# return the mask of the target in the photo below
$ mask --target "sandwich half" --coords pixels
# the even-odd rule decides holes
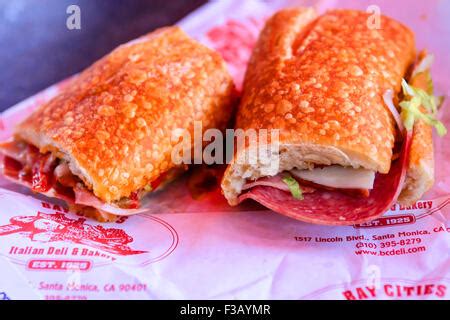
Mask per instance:
[[[268,20],[254,49],[245,77],[243,95],[237,114],[236,127],[245,131],[251,129],[278,130],[277,150],[277,166],[262,161],[257,153],[263,142],[256,148],[246,141],[242,148],[236,148],[234,156],[223,177],[222,190],[229,203],[234,206],[247,199],[252,199],[275,211],[296,219],[312,223],[332,225],[348,225],[369,221],[383,214],[398,198],[405,203],[415,202],[433,185],[434,167],[431,128],[439,123],[435,118],[435,100],[429,87],[423,88],[424,84],[430,82],[428,56],[417,56],[413,32],[400,23],[387,17],[381,16],[381,29],[371,28],[368,13],[352,10],[332,10],[319,17],[311,7],[281,10]],[[397,105],[400,100],[402,107],[401,115]],[[267,144],[276,143],[268,140]]]
[[[192,39],[178,27],[167,27],[155,31],[136,40],[120,46],[78,75],[53,99],[41,106],[15,128],[13,140],[3,142],[0,148],[3,155],[3,174],[8,178],[29,187],[35,192],[65,200],[74,209],[99,220],[112,220],[117,215],[126,215],[141,212],[142,199],[148,194],[156,190],[185,170],[185,166],[175,164],[170,157],[176,141],[171,140],[174,129],[182,129],[192,134],[195,121],[201,121],[204,129],[211,128],[224,129],[232,113],[234,84],[220,55]]]

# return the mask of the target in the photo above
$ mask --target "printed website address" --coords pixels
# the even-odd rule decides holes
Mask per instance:
[[[424,246],[417,246],[419,247],[405,248],[386,250],[381,250],[377,251],[369,250],[359,250],[355,251],[356,256],[357,255],[363,255],[384,256],[395,256],[400,255],[417,253],[426,251],[426,247]]]

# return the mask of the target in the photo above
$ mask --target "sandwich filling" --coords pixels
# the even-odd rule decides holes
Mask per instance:
[[[173,169],[159,176],[158,178],[142,188],[133,192],[128,196],[109,204],[96,197],[90,188],[76,175],[70,169],[68,163],[64,160],[57,157],[52,152],[40,153],[39,149],[34,146],[23,141],[14,140],[0,144],[0,150],[4,155],[2,169],[5,176],[17,182],[17,181],[29,187],[34,192],[56,197],[77,205],[93,207],[102,212],[119,215],[135,213],[135,209],[140,208],[142,199],[145,195],[155,190],[169,181],[173,179],[174,175],[178,174],[181,169]]]
[[[295,169],[280,172],[274,176],[267,176],[245,181],[241,191],[245,192],[255,187],[269,187],[292,193],[292,197],[298,200],[303,200],[303,194],[313,193],[318,190],[335,191],[352,196],[368,198],[374,187],[378,173],[372,170],[361,168],[348,167],[336,164],[324,165],[311,163],[309,169]],[[429,69],[432,61],[433,56],[422,54],[417,63],[412,69],[409,81],[414,87],[403,79],[402,84],[402,92],[399,97],[400,113],[395,106],[391,89],[384,96],[384,101],[396,122],[398,129],[397,139],[401,140],[405,138],[407,131],[411,133],[415,119],[420,119],[429,125],[434,127],[440,136],[446,134],[446,128],[437,118],[437,112],[441,100],[433,94],[433,85]],[[393,151],[393,161],[399,157],[402,141],[397,141]]]
[[[299,199],[302,197],[294,194],[312,193],[319,189],[328,190],[330,191],[335,190],[346,194],[365,197],[369,197],[370,191],[374,187],[375,171],[359,168],[359,169],[344,167],[337,165],[331,165],[329,166],[321,166],[304,170],[294,169],[290,171],[285,171],[275,176],[262,178],[255,181],[247,182],[243,187],[244,191],[256,186],[268,186],[290,192],[295,197]]]

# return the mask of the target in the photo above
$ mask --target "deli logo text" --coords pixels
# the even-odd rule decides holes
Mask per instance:
[[[402,299],[422,297],[423,298],[428,297],[445,298],[447,287],[442,284],[432,284],[410,285],[403,285],[385,284],[378,289],[372,286],[363,286],[341,292],[346,300],[363,300],[377,298],[402,298]]]

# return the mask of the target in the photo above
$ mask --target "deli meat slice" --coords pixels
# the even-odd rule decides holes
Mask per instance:
[[[249,182],[248,182],[243,186],[243,190],[247,190],[255,187],[260,186],[276,188],[290,193],[288,185],[282,181],[282,177],[279,175],[274,175],[276,176],[264,177],[259,179],[255,181]],[[302,185],[302,192],[305,193],[310,193],[315,191],[315,188]]]
[[[101,211],[116,215],[122,215],[124,216],[136,214],[144,212],[148,210],[148,208],[130,209],[126,209],[117,207],[104,202],[95,196],[91,191],[76,187],[74,188],[75,198],[75,203],[88,206],[93,207]]]
[[[247,190],[259,186],[276,188],[285,191],[289,192],[289,189],[287,185],[283,182],[281,177],[279,176],[281,175],[275,175],[277,176],[265,177],[261,178],[255,181],[249,182],[248,182],[243,186],[243,190]]]
[[[45,190],[38,191],[48,197],[55,197],[64,200],[69,204],[73,204],[89,206],[95,208],[104,213],[118,215],[123,215],[127,216],[144,212],[149,209],[144,208],[134,209],[124,209],[104,202],[98,198],[91,191],[76,186],[74,187],[67,187],[54,183],[56,179],[50,178],[54,175],[47,172],[49,168],[44,168],[52,161],[48,161],[50,157],[45,155],[38,163],[40,168],[46,169],[47,170],[38,171],[41,175],[29,177],[22,177],[19,179],[20,172],[23,167],[20,163],[11,157],[7,156],[2,157],[3,164],[2,168],[5,178],[34,190],[34,186],[42,186],[42,179],[36,179],[38,178],[45,177],[46,184],[45,185]],[[55,176],[59,177],[58,171],[62,173],[65,168],[60,165],[55,168]]]
[[[349,225],[366,222],[374,219],[380,216],[391,207],[399,195],[405,179],[407,164],[411,142],[411,135],[409,132],[405,137],[399,159],[393,161],[391,168],[388,174],[377,174],[373,188],[368,198],[357,197],[353,197],[340,192],[317,189],[316,192],[304,194],[304,200],[296,200],[290,193],[274,187],[261,185],[255,186],[239,197],[239,202],[249,199],[253,199],[266,207],[289,217],[299,220],[311,223],[327,225]]]

